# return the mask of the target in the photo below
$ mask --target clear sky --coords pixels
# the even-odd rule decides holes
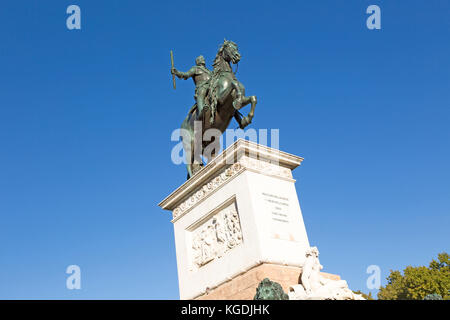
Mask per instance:
[[[156,205],[186,179],[185,167],[172,164],[170,133],[180,125],[193,101],[193,81],[179,81],[174,92],[170,72],[170,49],[174,50],[176,68],[185,71],[194,64],[195,56],[204,54],[209,68],[224,37],[236,42],[242,55],[237,76],[249,93],[259,96],[252,128],[279,128],[281,150],[306,158],[301,166],[293,172],[310,243],[319,247],[324,271],[341,275],[353,289],[366,291],[367,266],[379,265],[384,280],[390,269],[426,264],[440,252],[449,250],[450,238],[450,125],[450,2],[446,0],[414,1],[349,0],[343,1],[169,1],[57,0],[53,1],[1,1],[0,12],[0,298],[65,299],[93,298],[179,299],[173,228],[170,215]],[[73,264],[81,266],[81,290],[66,290],[66,267]],[[66,29],[66,8],[73,3],[81,6],[81,30]],[[381,7],[381,30],[368,30],[366,8],[373,3]]]

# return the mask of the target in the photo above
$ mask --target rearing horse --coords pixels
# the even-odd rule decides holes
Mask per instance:
[[[198,109],[194,108],[187,116],[184,120],[181,126],[181,134],[187,163],[188,179],[194,175],[204,165],[200,155],[205,156],[209,162],[216,154],[208,155],[204,153],[204,149],[216,141],[203,141],[203,137],[206,130],[213,129],[219,130],[221,134],[226,130],[233,116],[239,124],[240,129],[245,128],[252,120],[257,100],[256,96],[245,96],[245,88],[243,84],[237,80],[232,70],[231,63],[236,64],[240,61],[241,57],[236,44],[232,41],[224,40],[216,55],[213,65],[213,74],[209,84],[208,95],[208,108],[205,108],[203,114],[199,114]],[[247,116],[242,117],[238,110],[251,103],[251,108]],[[197,137],[195,135],[194,128],[196,121],[201,121],[201,136]],[[199,151],[193,149],[195,145],[201,146]],[[201,143],[196,143],[196,139],[202,139]],[[209,119],[213,119],[212,124]],[[200,135],[199,131],[196,135]]]

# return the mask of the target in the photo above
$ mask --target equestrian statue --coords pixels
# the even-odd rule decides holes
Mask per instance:
[[[175,89],[175,76],[185,80],[192,78],[195,84],[195,103],[190,109],[181,126],[183,148],[185,153],[187,166],[187,179],[191,177],[204,166],[201,156],[205,157],[208,162],[216,155],[203,153],[210,144],[215,143],[214,139],[207,141],[203,139],[205,131],[212,129],[219,130],[222,135],[234,117],[242,130],[252,122],[257,101],[256,96],[245,96],[245,86],[237,80],[236,76],[230,64],[238,64],[241,58],[236,43],[225,39],[214,59],[212,72],[207,68],[204,57],[200,56],[196,58],[196,65],[186,72],[181,72],[174,68],[172,51],[171,55],[173,83]],[[252,105],[246,117],[242,115],[239,110],[248,104]],[[198,128],[201,123],[201,132],[196,133],[194,128]],[[199,146],[200,150],[195,150],[195,146]]]

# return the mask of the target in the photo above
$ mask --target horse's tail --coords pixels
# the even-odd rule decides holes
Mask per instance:
[[[209,89],[209,96],[208,98],[210,107],[211,117],[213,121],[214,121],[217,109],[218,99],[217,91],[218,89],[218,81],[212,81],[211,85]]]

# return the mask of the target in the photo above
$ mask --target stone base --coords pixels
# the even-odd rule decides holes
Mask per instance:
[[[243,275],[261,264],[269,264],[302,268],[306,259],[306,253],[310,247],[291,170],[299,166],[303,158],[245,140],[240,139],[230,146],[174,191],[158,205],[162,208],[172,212],[175,239],[180,295],[181,300],[190,300],[209,293],[209,291],[222,286]],[[234,295],[241,290],[233,290],[227,294],[237,299],[243,297]],[[265,276],[253,279],[255,287]],[[283,277],[273,277],[268,273],[271,280],[280,281]],[[244,297],[252,299],[255,292],[251,292]],[[289,285],[297,284],[297,275]],[[226,296],[220,294],[221,300]]]
[[[300,277],[302,269],[298,267],[277,265],[275,264],[263,263],[232,279],[213,289],[206,294],[196,297],[195,300],[253,300],[256,293],[256,289],[261,281],[265,278],[268,278],[272,281],[279,283],[287,294],[289,289],[289,287],[300,282]],[[332,280],[340,280],[340,276],[321,272],[323,276]]]

